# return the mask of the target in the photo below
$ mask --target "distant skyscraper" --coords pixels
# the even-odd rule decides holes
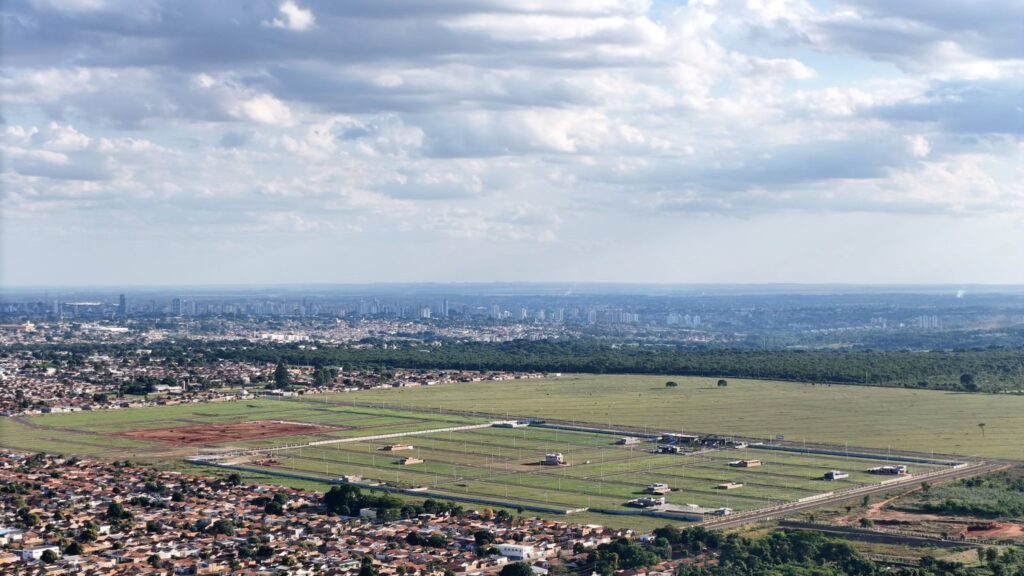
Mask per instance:
[[[447,318],[449,315],[449,301],[446,299],[444,299],[441,306],[440,315],[443,318]]]
[[[420,319],[430,319],[432,316],[432,312],[430,306],[423,306],[420,311]]]
[[[127,311],[126,298],[124,294],[120,294],[119,298],[118,311],[118,315],[123,318],[127,316]]]
[[[182,299],[178,298],[174,298],[172,301],[172,314],[176,316],[181,316],[183,313],[183,303]]]

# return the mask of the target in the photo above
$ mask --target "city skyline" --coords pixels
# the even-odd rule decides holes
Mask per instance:
[[[608,282],[674,284],[1024,284],[1024,45],[1020,2],[825,0],[732,1],[460,2],[421,3],[393,0],[354,5],[312,0],[161,2],[14,0],[2,6],[0,286],[119,286],[496,282]]]

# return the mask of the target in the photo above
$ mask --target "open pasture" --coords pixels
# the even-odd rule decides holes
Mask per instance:
[[[729,379],[727,387],[716,387],[717,378],[660,376],[572,375],[558,378],[440,385],[428,387],[370,391],[334,400],[379,402],[404,409],[448,409],[500,415],[506,414],[593,424],[719,434],[761,438],[783,435],[788,440],[866,447],[1024,460],[1024,395],[971,394],[926,390],[832,385]],[[665,381],[677,381],[677,388],[666,388]]]
[[[164,455],[170,450],[194,451],[197,443],[190,440],[203,431],[251,426],[260,422],[285,422],[301,424],[289,428],[286,434],[221,434],[220,438],[211,436],[198,443],[207,446],[254,448],[321,440],[433,429],[475,423],[483,420],[442,414],[420,412],[410,413],[384,409],[325,405],[307,401],[251,400],[210,404],[194,404],[45,415],[32,417],[0,419],[0,446],[13,449],[116,458],[128,456],[144,459],[151,456]],[[173,440],[183,435],[181,442]]]
[[[581,508],[626,510],[625,501],[643,496],[644,488],[656,482],[666,483],[674,490],[666,496],[666,502],[747,510],[795,500],[835,490],[879,482],[885,478],[863,473],[866,468],[887,464],[884,460],[799,454],[753,449],[711,451],[689,455],[653,454],[650,441],[630,446],[615,445],[616,436],[531,427],[514,429],[490,428],[423,435],[402,439],[414,449],[391,452],[382,450],[390,441],[359,441],[293,449],[258,458],[247,468],[294,472],[328,481],[347,474],[406,488],[423,487],[435,494],[485,498],[508,506],[531,505],[569,509]],[[548,466],[539,463],[549,451],[563,453],[568,466]],[[829,469],[840,469],[851,473],[848,479],[830,482],[820,478]],[[740,459],[761,460],[763,465],[756,468],[733,468],[727,463]],[[743,483],[742,489],[720,490],[717,485],[728,482]],[[923,473],[935,468],[924,465],[910,465],[911,473]],[[421,460],[421,464],[403,465],[399,460],[408,456]]]

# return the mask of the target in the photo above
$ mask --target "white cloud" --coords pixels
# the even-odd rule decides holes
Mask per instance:
[[[292,123],[292,113],[288,106],[278,99],[268,94],[264,94],[239,100],[229,106],[228,112],[236,118],[249,120],[268,125],[286,125]]]
[[[32,5],[39,9],[48,10],[74,12],[88,12],[101,10],[107,7],[107,2],[104,0],[31,0]]]
[[[907,136],[907,142],[910,153],[917,158],[926,158],[931,152],[931,145],[927,138],[921,135]]]
[[[273,27],[286,29],[294,31],[305,31],[311,28],[315,22],[315,17],[311,10],[301,8],[292,0],[286,0],[279,5],[278,10],[282,17],[272,19],[268,24]]]
[[[458,252],[459,240],[474,239],[468,251],[523,245],[521,255],[540,257],[570,244],[613,246],[614,230],[646,231],[652,217],[688,225],[694,218],[870,212],[876,214],[1024,217],[1020,185],[1024,54],[1009,22],[1019,13],[1011,1],[994,0],[983,9],[968,9],[965,2],[854,0],[837,5],[803,0],[708,0],[668,3],[639,0],[488,0],[434,4],[391,0],[330,5],[274,0],[261,10],[237,10],[229,3],[146,1],[140,9],[119,0],[82,0],[67,4],[41,1],[11,5],[0,86],[3,109],[3,214],[75,218],[75,230],[109,233],[116,221],[127,237],[189,227],[198,239],[225,231],[371,239],[380,246],[435,244]]]

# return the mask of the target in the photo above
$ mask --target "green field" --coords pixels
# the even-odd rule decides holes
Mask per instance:
[[[118,434],[130,431],[265,420],[280,420],[334,426],[342,429],[321,432],[314,435],[281,437],[231,442],[231,446],[250,448],[328,439],[433,429],[479,422],[484,420],[443,414],[400,412],[386,409],[333,406],[315,402],[254,400],[208,404],[196,404],[35,416],[27,418],[0,418],[0,446],[12,449],[113,458],[161,459],[174,452],[185,454],[196,449],[126,438]]]
[[[683,377],[602,375],[598,376],[569,376],[555,379],[473,383],[372,391],[347,396],[343,399],[385,403],[391,406],[461,410],[616,425],[764,438],[782,434],[788,440],[868,447],[1024,460],[1024,396],[979,394],[855,386],[830,386],[747,380],[730,380],[727,388],[716,387],[716,379]],[[678,382],[680,387],[672,389],[663,386],[668,379]]]
[[[235,440],[219,447],[251,448],[429,430],[486,422],[496,416],[528,416],[595,425],[757,437],[785,436],[787,440],[901,450],[1024,458],[1019,439],[1024,431],[1024,397],[733,380],[723,389],[713,379],[628,376],[574,376],[556,379],[494,382],[369,391],[344,395],[186,405],[0,419],[0,447],[145,461],[167,467],[195,469],[182,460],[200,448],[129,439],[120,434],[128,431],[262,420],[278,420],[327,425],[338,428],[288,437]],[[615,435],[531,427],[516,429],[490,428],[418,435],[399,440],[355,441],[281,451],[247,464],[246,476],[255,481],[317,487],[348,473],[406,488],[424,487],[433,494],[477,498],[509,507],[520,505],[556,509],[626,510],[622,505],[652,483],[663,482],[674,488],[667,502],[747,510],[880,480],[862,472],[885,461],[800,454],[751,449],[714,452],[698,455],[655,455],[648,442],[630,447],[614,446]],[[647,526],[650,518],[616,517],[591,512],[573,519],[615,525]],[[565,453],[571,466],[549,467],[536,464],[547,451]],[[852,473],[848,480],[827,483],[819,478],[830,468]],[[387,453],[378,449],[390,442],[414,444],[414,452]],[[730,468],[728,460],[761,459],[766,465],[751,469]],[[396,460],[410,454],[425,462],[403,467]],[[726,482],[744,483],[741,489],[725,491],[714,486]],[[284,479],[274,473],[299,473],[304,479]],[[927,472],[928,466],[910,465],[914,472]],[[670,379],[680,383],[676,389],[663,386]]]
[[[433,494],[488,498],[509,507],[524,505],[565,509],[583,508],[624,510],[625,501],[642,496],[644,487],[657,482],[667,483],[674,491],[666,496],[669,503],[748,510],[791,501],[825,492],[879,482],[881,478],[864,473],[865,468],[886,464],[881,460],[797,454],[752,449],[715,451],[691,455],[664,455],[651,453],[654,444],[647,442],[627,447],[615,445],[616,436],[529,427],[517,429],[490,428],[407,437],[414,450],[391,453],[379,450],[388,442],[372,441],[333,444],[278,452],[263,469],[301,474],[314,478],[332,479],[347,473],[405,488],[425,487]],[[562,452],[570,465],[561,467],[539,465],[545,452]],[[850,472],[850,478],[830,483],[821,479],[824,471],[837,468]],[[765,465],[757,468],[731,468],[727,462],[740,459],[761,459]],[[406,467],[397,462],[402,456],[415,456],[424,462]],[[725,491],[715,486],[726,481],[744,483],[742,488]],[[912,473],[925,473],[935,467],[911,464]]]

